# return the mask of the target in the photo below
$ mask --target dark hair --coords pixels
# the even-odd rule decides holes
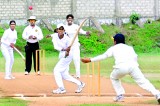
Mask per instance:
[[[16,22],[13,20],[11,20],[9,24],[10,26],[13,22],[16,26]]]
[[[66,17],[67,20],[70,16],[73,20],[74,18],[74,16],[72,14],[68,14]]]
[[[57,29],[58,29],[59,28],[54,29],[54,33],[57,33]]]
[[[60,30],[65,30],[63,26],[61,26],[57,29]]]
[[[123,34],[117,33],[119,34],[117,34],[113,37],[114,39],[115,42],[116,40],[116,44],[122,43],[125,44],[125,38]]]

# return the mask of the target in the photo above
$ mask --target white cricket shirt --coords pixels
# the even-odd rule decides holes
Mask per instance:
[[[51,35],[53,44],[54,45],[54,49],[58,50],[60,52],[59,57],[60,58],[65,56],[65,51],[62,51],[62,49],[64,49],[68,48],[71,42],[70,38],[68,36],[64,35],[62,39],[59,38],[58,33],[55,33]]]
[[[65,27],[65,31],[71,39],[71,41],[74,37],[79,27],[77,24],[74,24],[70,25],[66,24]],[[77,36],[74,42],[75,44],[79,44],[79,41],[78,36]],[[84,34],[86,34],[86,31],[85,31],[81,29],[80,29],[79,33]]]
[[[4,32],[2,37],[1,40],[2,45],[5,46],[9,47],[11,43],[14,43],[15,45],[17,37],[17,32],[14,28],[13,32],[10,28],[6,30],[4,31],[6,32]]]
[[[24,40],[25,38],[25,40],[30,43],[34,43],[38,42],[38,41],[43,39],[43,35],[41,29],[37,26],[35,24],[35,27],[31,27],[30,25],[28,26],[24,29],[22,36]],[[36,39],[29,39],[29,35],[30,37],[32,35],[36,37],[38,38]]]
[[[129,46],[125,44],[119,43],[121,44],[117,44],[111,47],[103,54],[93,58],[91,58],[91,61],[96,61],[104,59],[108,57],[114,57],[115,61],[115,65],[114,68],[118,68],[120,64],[125,64],[123,63],[128,64],[129,64],[138,66],[137,59],[137,55],[134,50],[133,47]]]

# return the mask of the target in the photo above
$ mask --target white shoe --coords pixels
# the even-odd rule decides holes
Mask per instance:
[[[26,70],[24,74],[27,75],[29,74]]]
[[[15,77],[14,76],[10,76],[11,79],[15,79]]]
[[[74,77],[78,79],[81,77],[79,76]]]
[[[160,104],[160,92],[157,96],[156,94],[156,98],[159,104]]]
[[[59,88],[57,89],[52,91],[53,94],[62,94],[66,93],[66,90],[63,88]]]
[[[73,77],[79,79],[81,77],[78,75],[72,75]]]
[[[12,78],[8,76],[7,76],[3,79],[9,80],[13,79]]]
[[[81,85],[78,85],[78,89],[74,92],[76,93],[80,93],[83,89],[85,87],[85,83],[81,82]]]
[[[123,102],[124,97],[122,93],[121,95],[119,95],[114,98],[113,97],[114,102]]]
[[[40,71],[38,71],[37,74],[40,75]]]

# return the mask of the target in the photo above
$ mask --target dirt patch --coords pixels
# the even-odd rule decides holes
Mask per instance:
[[[74,93],[77,87],[76,85],[70,82],[66,81],[64,81],[64,82],[67,92],[66,94],[53,94],[50,92],[54,89],[58,89],[55,83],[54,78],[52,74],[46,74],[39,76],[33,73],[27,76],[22,73],[14,73],[14,76],[17,78],[13,80],[5,80],[4,77],[4,73],[0,73],[0,84],[1,96],[4,96],[19,97],[26,100],[31,100],[30,105],[28,106],[53,106],[54,104],[58,106],[63,106],[71,104],[75,104],[94,103],[102,104],[105,103],[114,103],[112,98],[116,95],[114,91],[111,83],[109,79],[104,77],[101,77],[100,90],[101,97],[96,96],[94,95],[98,95],[98,77],[95,76],[93,80],[93,77],[89,78],[87,76],[83,76],[79,79],[87,84],[86,85],[82,92],[83,93]],[[152,100],[154,99],[151,94],[142,89],[137,85],[122,83],[126,91],[126,97],[125,102],[121,103],[124,104],[129,104],[131,105],[136,103],[140,104],[141,103],[145,103],[142,101]],[[146,96],[151,98],[143,98],[146,97]],[[91,82],[94,80],[96,82]],[[146,105],[148,104],[144,104],[142,105]],[[148,105],[151,106],[153,105]]]

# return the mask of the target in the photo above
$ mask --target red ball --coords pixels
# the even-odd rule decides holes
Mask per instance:
[[[31,6],[29,6],[29,10],[32,10],[34,8]]]

